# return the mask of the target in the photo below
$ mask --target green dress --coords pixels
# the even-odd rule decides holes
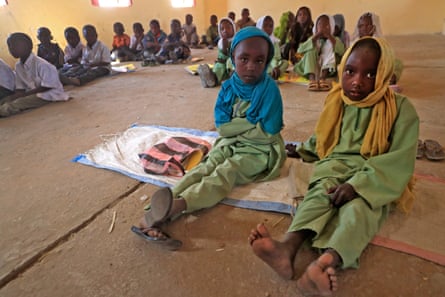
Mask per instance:
[[[303,56],[300,61],[297,62],[294,66],[294,72],[300,75],[307,76],[310,74],[315,74],[318,70],[320,66],[318,66],[319,56],[317,49],[312,40],[312,36],[310,38],[300,45],[297,52],[304,55]],[[343,43],[338,37],[334,37],[336,41],[333,49],[336,57],[336,61],[338,62],[345,51],[345,48]],[[321,70],[328,69],[334,74],[336,73],[336,65],[325,65],[321,67]]]
[[[339,142],[330,154],[325,159],[319,160],[316,154],[315,145],[316,140],[314,136],[297,148],[304,161],[316,161],[313,175],[310,181],[307,194],[297,210],[288,232],[292,232],[304,229],[314,230],[315,235],[312,239],[312,246],[321,249],[332,248],[340,254],[343,262],[343,267],[358,267],[358,260],[361,253],[377,232],[389,213],[391,203],[400,197],[413,174],[416,156],[419,122],[417,114],[414,108],[407,98],[397,94],[396,99],[398,112],[389,138],[390,148],[386,153],[365,159],[360,154],[360,148],[371,116],[372,108],[361,108],[345,105]],[[351,184],[359,196],[339,208],[331,208],[327,188],[344,183]]]
[[[212,70],[215,74],[217,79],[217,83],[218,85],[222,83],[222,82],[230,77],[230,71],[234,69],[233,68],[229,55],[224,54],[222,50],[219,47],[218,50],[217,60],[214,65]]]
[[[271,74],[272,70],[277,67],[279,68],[281,74],[285,73],[289,65],[288,61],[282,58],[281,56],[281,52],[279,44],[279,41],[275,41],[277,42],[274,42],[274,55],[268,67],[267,72],[269,74]]]
[[[234,105],[235,114],[231,121],[222,125],[218,129],[220,136],[204,161],[190,171],[173,187],[172,191],[175,198],[181,197],[185,199],[187,206],[186,214],[196,210],[214,206],[229,194],[234,186],[257,181],[266,181],[279,176],[281,167],[286,157],[283,140],[280,133],[272,135],[264,132],[259,123],[254,125],[246,120],[245,115],[250,103],[246,101],[237,99]]]

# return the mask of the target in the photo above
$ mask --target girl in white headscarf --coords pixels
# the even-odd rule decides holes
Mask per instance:
[[[345,50],[343,42],[339,38],[334,36],[335,21],[333,17],[326,14],[321,14],[316,20],[315,25],[313,28],[313,36],[299,46],[297,53],[303,54],[303,58],[294,65],[294,72],[300,75],[307,77],[310,81],[308,87],[308,91],[329,91],[332,87],[330,83],[326,81],[326,78],[336,75],[337,61],[339,61]]]
[[[367,12],[362,14],[358,20],[353,36],[354,41],[360,38],[368,36],[369,37],[382,37],[383,35],[381,27],[380,20],[379,16],[371,12]],[[398,81],[399,81],[404,67],[402,62],[399,58],[395,58],[394,63],[395,66],[393,75],[392,75],[390,83],[390,87],[396,92],[402,92],[402,88],[399,86]]]
[[[275,80],[279,78],[282,73],[285,73],[289,65],[288,61],[283,59],[281,55],[280,48],[280,41],[274,34],[274,22],[272,17],[267,15],[268,16],[263,16],[256,22],[256,27],[264,31],[268,35],[274,46],[274,55],[268,67],[267,72]]]

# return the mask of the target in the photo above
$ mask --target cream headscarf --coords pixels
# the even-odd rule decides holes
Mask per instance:
[[[367,159],[373,156],[385,153],[389,148],[388,139],[397,113],[397,109],[394,92],[389,87],[390,80],[394,70],[394,54],[392,48],[384,39],[371,37],[365,37],[355,42],[352,46],[348,48],[342,59],[338,69],[339,79],[339,83],[334,86],[327,96],[324,107],[315,129],[316,139],[316,148],[319,158],[322,159],[329,155],[337,144],[339,140],[343,113],[343,104],[361,107],[373,107],[370,121],[361,147],[360,154]],[[365,39],[375,39],[379,45],[381,50],[381,54],[377,69],[375,84],[375,89],[365,98],[360,101],[353,101],[346,96],[341,88],[343,71],[348,58],[358,42]],[[413,177],[399,200],[399,206],[406,212],[410,210],[414,196],[411,190],[414,183]],[[327,121],[324,119],[335,119]]]

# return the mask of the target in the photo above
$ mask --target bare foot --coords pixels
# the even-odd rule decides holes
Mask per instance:
[[[292,255],[290,251],[285,244],[275,240],[271,237],[267,229],[264,224],[258,224],[256,229],[252,230],[248,238],[250,244],[254,253],[267,264],[284,279],[292,279],[294,274],[293,267],[293,262],[295,255]]]
[[[139,223],[139,226],[142,232],[146,234],[151,237],[161,239],[166,239],[167,237],[161,230],[161,229],[154,227],[149,227],[146,222],[145,217],[142,217]]]
[[[301,292],[305,296],[330,296],[333,292],[337,290],[337,278],[335,269],[333,268],[334,258],[332,254],[325,252],[315,261],[310,264],[304,273],[297,282],[297,286]]]

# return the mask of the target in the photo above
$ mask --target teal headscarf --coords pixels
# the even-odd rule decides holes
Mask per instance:
[[[274,55],[274,47],[268,35],[263,31],[253,26],[249,26],[242,29],[236,33],[231,45],[230,52],[232,62],[235,67],[235,71],[230,78],[223,83],[216,102],[214,113],[216,127],[231,121],[232,117],[232,107],[237,97],[238,99],[252,102],[247,111],[246,117],[249,122],[255,125],[259,122],[264,131],[270,134],[276,134],[283,128],[283,111],[282,98],[278,87],[276,83],[267,73],[267,68]],[[245,84],[239,77],[236,71],[236,64],[233,58],[233,53],[237,45],[242,41],[253,37],[261,37],[265,39],[269,46],[268,56],[264,70],[259,80],[253,84]]]

